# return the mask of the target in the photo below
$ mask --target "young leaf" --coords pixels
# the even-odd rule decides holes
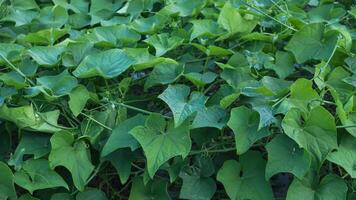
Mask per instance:
[[[310,200],[317,200],[321,199],[330,200],[335,199],[346,200],[347,190],[347,186],[343,179],[334,175],[330,174],[330,175],[325,176],[320,183],[320,184],[313,188],[307,185],[304,185],[300,180],[296,179],[294,179],[292,183],[289,187],[286,200],[297,200],[301,199]]]
[[[159,98],[163,100],[170,108],[173,113],[175,125],[177,127],[183,123],[187,118],[196,112],[204,108],[204,105],[207,99],[203,94],[197,92],[193,92],[190,96],[189,100],[188,98],[190,93],[190,89],[188,86],[179,84],[177,85],[169,85],[167,89],[161,94],[160,93]]]
[[[329,31],[325,32],[325,28],[324,24],[320,23],[310,24],[306,25],[300,30],[296,33],[293,36],[285,48],[286,50],[291,51],[294,55],[298,63],[304,63],[304,62],[312,59],[319,60],[328,60],[331,55],[336,47],[338,39],[338,32],[334,31]]]
[[[155,180],[148,182],[150,183],[144,184],[143,178],[139,177],[134,177],[130,193],[129,200],[141,200],[148,199],[171,200],[171,198],[168,193],[167,190],[167,182],[162,180]]]
[[[8,199],[13,200],[17,199],[17,196],[14,185],[14,177],[11,170],[5,163],[1,162],[0,163],[0,199]]]
[[[236,149],[237,154],[243,154],[258,140],[269,135],[270,133],[267,128],[263,128],[258,131],[259,121],[259,117],[258,113],[244,106],[239,107],[231,109],[231,116],[227,124],[233,131],[235,135]]]
[[[96,76],[100,76],[108,79],[113,78],[119,75],[128,69],[132,65],[135,63],[135,60],[131,57],[127,55],[124,51],[117,49],[111,49],[109,50],[103,51],[98,54],[92,55],[87,56],[80,64],[73,73],[76,77],[81,78],[88,78]]]
[[[233,160],[229,160],[225,161],[223,165],[218,172],[217,176],[217,180],[223,184],[226,191],[231,200],[236,200],[242,199],[265,200],[274,200],[273,194],[269,183],[265,179],[264,168],[265,170],[265,162],[262,158],[261,154],[257,152],[251,151],[244,154],[240,157],[240,162]]]
[[[274,175],[278,173],[287,172],[294,174],[297,178],[302,179],[308,171],[310,167],[311,161],[310,155],[304,150],[299,148],[299,147],[294,141],[283,135],[279,135],[266,145],[266,148],[268,152],[268,160],[266,168],[266,180],[270,179]]]
[[[192,143],[190,138],[189,129],[189,124],[185,122],[179,126],[175,127],[169,125],[166,131],[165,129],[166,123],[164,119],[161,115],[151,115],[147,118],[145,126],[138,126],[130,131],[130,134],[134,136],[136,140],[140,143],[146,156],[147,162],[147,166],[148,172],[150,177],[153,178],[157,170],[167,161],[172,158],[176,156],[180,156],[184,158],[189,154],[191,147]]]
[[[19,171],[15,173],[15,177],[14,179],[16,184],[26,189],[32,194],[34,191],[43,189],[59,187],[63,187],[69,189],[67,184],[54,170],[50,169],[48,161],[44,159],[40,159],[38,160],[28,160],[24,163],[23,168]]]
[[[282,126],[287,136],[294,140],[298,145],[313,155],[315,159],[317,159],[319,166],[325,160],[327,155],[333,150],[337,148],[337,138],[336,127],[335,123],[334,118],[324,107],[319,106],[312,109],[306,116],[301,113],[298,109],[292,109],[287,113],[282,122]]]
[[[83,141],[75,141],[73,135],[69,132],[62,131],[56,133],[52,136],[51,140],[52,149],[48,159],[51,168],[53,169],[58,166],[62,166],[68,169],[71,173],[74,184],[78,190],[83,191],[86,184],[86,182],[94,168],[91,162],[90,155],[88,151],[87,144]]]

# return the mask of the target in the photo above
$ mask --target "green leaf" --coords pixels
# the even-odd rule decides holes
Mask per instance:
[[[82,85],[78,85],[77,87],[72,90],[69,94],[70,101],[69,99],[68,103],[69,107],[72,112],[74,116],[78,116],[84,108],[87,102],[90,98],[90,94],[86,87]]]
[[[199,13],[201,9],[205,6],[207,1],[205,0],[197,0],[193,1],[185,0],[181,0],[179,1],[172,1],[172,3],[167,5],[167,6],[165,9],[169,10],[169,12],[174,13],[179,13],[179,16],[184,17],[190,16],[191,15],[195,15]]]
[[[317,106],[320,105],[321,98],[320,98],[318,93],[313,89],[312,85],[312,81],[302,78],[298,78],[290,87],[290,97],[283,102],[282,103],[280,107],[280,111],[278,112],[286,112],[292,108],[297,108],[304,112],[311,110],[309,109]]]
[[[119,149],[113,152],[102,158],[102,160],[107,161],[108,161],[113,165],[117,172],[119,176],[120,180],[121,183],[124,184],[129,180],[131,173],[131,162],[133,162],[135,158],[135,155],[127,148],[123,148],[125,149]]]
[[[140,35],[136,32],[131,29],[130,29],[125,25],[117,25],[115,26],[111,26],[101,27],[95,28],[93,32],[94,32],[96,42],[101,46],[115,47],[124,46],[135,43],[141,39]]]
[[[12,61],[17,59],[16,56],[17,58],[16,54],[17,55],[25,48],[22,46],[17,44],[7,43],[0,43],[0,64],[4,64],[5,62],[6,61],[2,58],[4,57],[9,60]]]
[[[136,177],[132,179],[134,180],[133,181],[130,193],[129,200],[150,200],[154,199],[161,200],[171,200],[171,198],[168,193],[167,190],[167,182],[159,179],[157,180],[151,181],[147,184],[145,185],[142,177]]]
[[[298,63],[304,63],[304,62],[312,59],[319,60],[328,60],[332,54],[337,43],[339,34],[335,31],[324,31],[325,27],[322,23],[315,23],[306,25],[300,30],[296,33],[293,36],[285,48],[286,50],[291,51],[294,55]]]
[[[156,172],[165,162],[174,157],[179,156],[185,158],[189,154],[191,147],[192,143],[190,137],[189,131],[189,127],[188,123],[184,123],[177,127],[173,127],[170,123],[165,131],[166,123],[164,118],[160,115],[151,115],[147,118],[145,126],[139,126],[131,130],[130,132],[141,145],[146,156],[147,162],[147,166],[148,172],[151,178],[153,178]]]
[[[146,18],[140,18],[135,20],[131,25],[132,28],[136,31],[142,34],[147,34],[149,35],[154,34],[161,30],[170,19],[170,17],[160,13],[158,13],[154,15]]]
[[[48,161],[44,159],[40,159],[38,160],[28,160],[24,163],[23,168],[19,171],[15,173],[14,181],[18,185],[26,189],[32,194],[34,191],[48,188],[63,187],[69,190],[67,183],[54,171],[50,169]]]
[[[215,182],[214,179],[206,177],[202,177],[195,175],[191,175],[184,173],[180,176],[183,180],[183,184],[180,193],[179,198],[183,199],[198,200],[210,200],[213,196],[216,191],[217,187]]]
[[[257,25],[258,21],[256,17],[250,14],[243,16],[240,13],[238,9],[232,6],[230,2],[226,2],[224,6],[221,10],[218,20],[218,24],[229,32],[229,34],[242,33],[247,33],[252,31],[256,25]]]
[[[163,100],[169,107],[173,113],[175,125],[177,127],[183,123],[187,118],[196,112],[203,109],[205,103],[207,99],[204,95],[198,92],[194,92],[190,94],[190,90],[188,86],[179,84],[177,85],[169,85],[167,89],[161,94],[160,93],[159,98]]]
[[[104,192],[98,189],[94,188],[87,188],[85,191],[81,192],[79,192],[76,196],[76,200],[107,200],[107,198]]]
[[[178,64],[157,64],[153,69],[146,81],[144,86],[146,90],[147,89],[159,84],[168,84],[172,83],[178,79],[182,74],[184,69],[182,65]]]
[[[258,200],[270,200],[274,199],[273,195],[272,190],[269,183],[265,179],[264,168],[265,170],[265,162],[260,154],[260,153],[251,151],[244,154],[240,157],[240,162],[233,160],[229,160],[225,161],[223,165],[218,172],[217,176],[217,180],[223,184],[226,191],[231,200],[249,199]]]
[[[195,85],[199,87],[205,86],[207,84],[213,83],[217,76],[215,73],[211,72],[206,72],[202,74],[201,73],[191,72],[192,73],[184,74],[185,78],[186,78],[190,81]]]
[[[51,28],[42,30],[39,31],[34,33],[30,33],[25,36],[24,39],[27,42],[32,43],[38,45],[52,45],[59,39],[65,35],[69,32],[69,29],[67,28],[62,29],[58,28]]]
[[[17,199],[17,197],[14,185],[14,177],[10,168],[4,163],[0,161],[0,199],[4,199],[4,200],[8,199],[13,200]]]
[[[333,200],[335,199],[346,200],[347,186],[343,179],[334,175],[330,174],[322,179],[319,185],[312,187],[305,185],[298,179],[294,179],[288,190],[287,196],[286,200],[298,200],[302,199],[309,200]]]
[[[203,19],[201,20],[192,20],[191,23],[193,24],[192,31],[190,38],[191,41],[196,38],[200,37],[204,37],[213,38],[218,36],[222,34],[223,32],[222,28],[220,27],[219,27],[218,23],[210,19]]]
[[[8,164],[14,166],[16,170],[20,169],[22,165],[23,161],[23,157],[26,155],[33,155],[34,159],[37,159],[42,157],[46,155],[50,152],[50,137],[49,135],[33,133],[31,132],[25,132],[22,136],[20,141],[16,148],[15,152],[13,154],[8,162]]]
[[[244,106],[239,107],[231,109],[231,115],[229,120],[227,124],[234,132],[236,145],[236,150],[237,154],[242,154],[246,152],[255,142],[264,137],[271,135],[267,128],[258,129],[259,125],[259,114],[256,112]]]
[[[57,110],[44,113],[35,112],[32,106],[29,105],[25,106],[10,108],[4,105],[0,107],[0,118],[6,120],[10,121],[14,123],[21,129],[25,129],[34,130],[42,132],[55,132],[60,130],[57,126],[57,122],[59,115],[59,111]]]
[[[135,139],[129,132],[133,129],[138,126],[144,126],[147,117],[143,116],[144,115],[139,114],[122,122],[115,127],[106,143],[101,152],[101,156],[103,157],[108,155],[118,149],[130,147],[129,148],[133,151],[140,147],[138,143]]]
[[[110,50],[106,50],[94,55],[90,55],[85,58],[76,69],[73,73],[76,77],[81,78],[88,78],[96,76],[100,76],[108,79],[113,78],[121,74],[125,71],[132,65],[136,62],[134,59],[121,50],[117,49],[112,49]]]
[[[271,69],[275,71],[278,76],[279,77],[283,79],[284,79],[290,75],[295,71],[294,66],[294,59],[293,55],[288,52],[281,51],[277,51],[275,57],[275,63],[266,63],[265,67],[269,69]]]
[[[86,184],[86,182],[94,168],[91,162],[90,155],[88,150],[87,145],[84,141],[78,140],[80,141],[75,141],[73,135],[69,132],[62,131],[56,133],[52,136],[51,140],[52,149],[48,159],[50,166],[52,169],[58,166],[62,166],[69,170],[72,176],[73,181],[75,186],[78,190],[83,191]]]
[[[282,122],[282,126],[287,136],[294,140],[300,147],[311,153],[321,166],[327,155],[333,150],[337,148],[337,138],[336,127],[335,123],[334,118],[324,107],[319,106],[310,110],[310,113],[304,114],[299,110],[294,108],[289,111],[284,118]]]
[[[38,5],[37,5],[35,0],[30,0],[23,2],[25,1],[17,0],[13,0],[12,2],[12,6],[17,9],[21,10],[25,10],[38,9]]]
[[[78,82],[76,78],[70,75],[68,71],[67,72],[66,70],[61,73],[57,75],[51,76],[42,76],[39,78],[37,78],[37,84],[42,87],[45,91],[46,94],[50,94],[50,96],[59,97],[70,94],[73,89],[77,86]],[[49,93],[46,92],[49,91]]]
[[[28,54],[40,65],[46,67],[51,67],[57,64],[58,64],[60,55],[61,55],[64,50],[64,48],[59,46],[35,46],[28,50]]]
[[[184,42],[184,39],[180,37],[172,35],[171,36],[167,33],[163,33],[161,34],[156,34],[151,36],[145,40],[144,41],[155,48],[156,52],[156,56],[161,56],[165,54],[169,51],[175,49],[179,46]]]
[[[266,147],[268,154],[268,160],[266,168],[266,179],[270,179],[274,175],[278,173],[287,173],[285,172],[291,173],[301,180],[308,171],[311,164],[311,159],[308,153],[304,150],[299,148],[299,147],[294,141],[283,135],[279,135],[266,145]]]
[[[327,159],[332,162],[344,168],[346,171],[351,177],[352,178],[356,178],[356,138],[348,134],[343,136],[337,149],[337,151],[332,152],[328,155]]]
[[[219,106],[215,105],[207,108],[205,108],[197,112],[197,114],[193,121],[192,126],[192,128],[212,127],[214,127],[218,129],[223,129],[221,128],[225,127],[227,119],[227,115],[226,111]]]
[[[175,60],[168,58],[160,57],[156,57],[150,54],[148,50],[148,48],[127,48],[123,50],[125,51],[124,52],[135,59],[135,64],[134,62],[133,68],[137,71],[143,70],[149,68],[157,66],[155,65],[164,64],[173,64],[178,65],[178,64]]]

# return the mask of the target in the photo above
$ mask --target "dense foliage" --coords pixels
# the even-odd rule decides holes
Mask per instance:
[[[223,199],[242,200],[356,200],[356,6],[354,0],[90,0],[0,0],[0,199],[101,200],[109,199],[152,200],[184,199],[195,200]]]

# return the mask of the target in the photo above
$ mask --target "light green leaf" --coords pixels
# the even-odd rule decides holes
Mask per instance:
[[[330,31],[324,32],[325,28],[324,24],[319,23],[310,24],[306,25],[300,30],[296,33],[293,36],[285,48],[286,50],[291,51],[294,55],[298,63],[304,63],[304,62],[312,59],[319,60],[328,60],[332,54],[337,43],[339,34],[335,31]]]
[[[4,163],[0,161],[0,199],[2,199],[7,200],[5,199],[16,200],[17,198],[17,197],[14,185],[14,177],[10,168]]]
[[[202,74],[200,73],[192,72],[184,75],[186,79],[187,78],[190,81],[195,85],[199,87],[201,87],[207,84],[214,82],[217,76],[215,73],[211,72],[206,72]]]
[[[129,28],[125,25],[118,25],[114,26],[110,26],[102,27],[95,28],[93,32],[94,32],[95,38],[98,45],[103,46],[113,47],[124,46],[135,43],[139,40],[140,40],[141,36],[136,32]]]
[[[180,0],[178,1],[172,1],[172,3],[167,5],[167,6],[165,9],[169,10],[169,12],[174,13],[179,13],[179,16],[184,17],[190,16],[191,15],[195,15],[199,13],[201,9],[205,6],[207,1],[205,0],[197,0],[193,1],[187,0]]]
[[[167,84],[171,83],[175,81],[182,75],[183,71],[183,66],[179,64],[160,64],[155,66],[147,79],[145,83],[144,88],[147,89],[156,85],[161,84]]]
[[[94,55],[90,55],[85,58],[76,69],[73,73],[76,77],[81,78],[88,78],[96,76],[100,76],[108,79],[113,78],[119,75],[128,69],[131,65],[135,64],[135,60],[131,57],[121,50],[117,49],[113,49],[107,50]]]
[[[135,62],[133,66],[133,68],[137,71],[138,71],[153,67],[160,64],[173,64],[178,65],[178,64],[175,60],[168,58],[160,57],[156,57],[150,54],[148,50],[148,48],[127,48],[123,50],[125,53],[133,58],[134,58]]]
[[[172,35],[171,37],[168,33],[163,33],[161,34],[156,34],[151,36],[145,40],[144,41],[155,48],[156,52],[156,56],[161,56],[165,54],[169,51],[175,49],[179,46],[184,42],[184,39],[180,37]]]
[[[90,94],[86,87],[82,85],[79,85],[69,93],[69,98],[70,98],[68,102],[69,107],[72,112],[74,116],[78,116],[84,108],[87,102],[90,98]]]
[[[223,129],[221,128],[225,127],[227,119],[227,115],[226,111],[219,106],[217,105],[206,108],[205,108],[197,112],[197,114],[193,121],[192,126],[192,128],[212,127],[214,127],[218,129]]]
[[[192,143],[190,138],[189,127],[188,123],[184,123],[177,127],[174,127],[169,124],[165,131],[166,123],[164,119],[161,115],[151,115],[147,118],[145,126],[139,126],[131,130],[130,132],[141,145],[146,156],[147,162],[147,166],[148,172],[151,178],[153,178],[156,172],[165,162],[174,157],[179,156],[184,158],[189,154],[191,147]]]
[[[271,63],[271,62],[265,64],[265,66],[266,68],[274,70],[278,76],[279,77],[282,79],[284,79],[290,75],[295,71],[294,66],[294,58],[292,54],[288,52],[281,51],[277,51],[275,55],[275,63]]]
[[[352,178],[356,178],[356,138],[348,134],[342,137],[339,147],[338,146],[337,151],[333,152],[330,153],[327,158],[330,161],[344,168],[351,177]]]
[[[204,37],[213,38],[218,36],[222,34],[223,33],[223,29],[220,27],[219,27],[218,23],[210,19],[203,19],[201,20],[192,20],[191,23],[193,24],[192,31],[190,38],[190,40],[192,40],[198,37]]]
[[[59,29],[61,28],[50,28],[48,29],[40,30],[40,31],[32,33],[27,34],[24,38],[25,41],[28,42],[38,45],[52,45],[59,39],[69,32],[69,28]]]
[[[73,89],[77,86],[78,82],[76,78],[70,75],[68,71],[67,72],[66,70],[61,73],[57,75],[51,76],[40,76],[42,77],[35,79],[37,80],[37,84],[41,86],[45,91],[45,94],[49,94],[50,96],[59,97],[70,94]]]
[[[229,120],[227,124],[234,132],[236,145],[236,150],[237,154],[242,154],[246,152],[255,142],[264,137],[271,135],[267,128],[258,129],[259,125],[259,116],[258,112],[256,112],[244,106],[240,107],[234,108],[231,111],[231,115]]]
[[[223,165],[218,172],[217,176],[217,180],[223,184],[226,192],[230,198],[232,200],[250,199],[257,200],[274,200],[272,190],[269,183],[265,179],[264,168],[265,170],[265,162],[262,158],[261,154],[257,152],[251,151],[244,154],[240,157],[240,162],[233,160],[229,160],[225,161]]]
[[[336,127],[335,123],[334,118],[324,107],[319,106],[314,108],[308,113],[306,115],[297,109],[293,108],[287,113],[282,122],[282,126],[287,136],[294,140],[300,147],[311,153],[321,166],[327,155],[333,150],[337,148],[337,138]]]
[[[48,161],[44,159],[37,160],[28,160],[24,163],[23,168],[19,171],[15,173],[14,181],[18,185],[26,189],[32,194],[34,191],[43,189],[59,187],[63,187],[69,190],[67,183],[63,180],[61,176],[51,169],[50,169]]]
[[[68,169],[71,173],[74,184],[78,190],[83,191],[86,184],[86,182],[94,168],[91,162],[89,151],[87,145],[84,141],[75,141],[73,135],[69,132],[61,131],[53,135],[50,141],[51,141],[52,149],[48,159],[52,169],[58,166],[62,166]]]
[[[286,200],[301,200],[299,199],[308,200],[346,200],[347,190],[347,186],[343,179],[334,175],[330,174],[323,178],[319,185],[313,187],[305,185],[299,180],[295,179],[289,187]]]
[[[291,173],[297,177],[297,178],[302,179],[309,169],[311,163],[311,159],[308,153],[304,150],[299,148],[297,144],[291,139],[283,135],[279,135],[266,145],[266,147],[268,154],[268,160],[266,168],[266,180],[270,179],[272,176],[278,173]]]
[[[149,35],[154,34],[161,30],[170,19],[170,17],[160,13],[158,13],[154,15],[146,18],[140,18],[135,20],[131,25],[132,28],[136,31],[142,34],[147,34]]]
[[[198,92],[193,92],[191,95],[189,86],[177,84],[179,85],[169,85],[167,89],[161,94],[160,93],[159,98],[163,100],[169,107],[173,113],[175,125],[177,127],[181,124],[190,116],[196,112],[204,108],[204,105],[207,99],[204,95]],[[190,99],[189,97],[190,94]]]
[[[232,6],[230,2],[226,2],[224,6],[221,10],[218,20],[218,24],[225,29],[231,34],[240,33],[247,33],[252,31],[257,24],[258,22],[257,18],[253,15],[249,14],[247,14],[244,16],[241,15],[238,9]]]
[[[17,44],[7,43],[0,43],[0,64],[6,63],[4,62],[6,61],[2,58],[4,57],[9,60],[12,61],[12,60],[16,60],[19,58],[16,58],[24,48],[23,46]]]
[[[25,106],[10,108],[4,105],[0,107],[0,118],[6,120],[10,121],[14,123],[21,129],[25,129],[34,130],[42,132],[55,132],[60,130],[57,126],[57,122],[59,115],[59,111],[57,110],[44,113],[35,112],[32,106],[28,105],[29,106]]]
[[[39,65],[47,67],[51,67],[57,64],[58,64],[60,55],[61,55],[64,50],[64,48],[59,46],[35,46],[28,50],[28,53]]]

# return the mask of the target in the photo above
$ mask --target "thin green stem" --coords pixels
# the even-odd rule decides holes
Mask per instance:
[[[114,104],[120,106],[133,110],[143,113],[150,115],[150,114],[154,114],[154,112],[148,111],[143,109],[128,105],[123,103],[113,102]],[[165,118],[170,119],[170,117],[166,116],[162,116]]]
[[[337,129],[346,128],[356,128],[356,124],[352,124],[350,125],[342,125],[336,126]]]
[[[112,131],[112,128],[109,127],[102,123],[98,121],[92,117],[82,112],[80,114],[90,119],[91,120],[104,128],[109,130]]]
[[[291,30],[296,31],[298,30],[294,28],[293,27],[286,24],[273,17],[269,15],[263,11],[243,1],[241,1],[242,3],[251,8],[262,14],[278,23],[282,25]]]
[[[230,147],[232,148],[218,149],[209,150],[205,149],[196,151],[191,151],[189,155],[194,155],[204,153],[223,153],[233,151],[237,150],[236,149],[236,147]]]
[[[7,62],[8,64],[10,67],[10,68],[14,70],[24,78],[26,82],[27,80],[28,84],[29,82],[31,86],[34,86],[35,84],[32,80],[28,79],[26,75],[14,65],[3,55],[1,53],[0,56],[4,61],[5,59],[6,64]]]

